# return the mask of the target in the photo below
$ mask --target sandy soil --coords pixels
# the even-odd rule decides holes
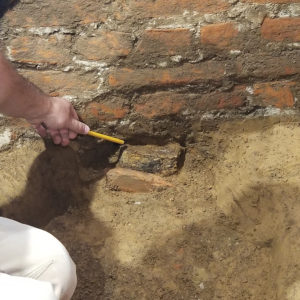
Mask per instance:
[[[300,299],[300,143],[300,133],[299,120],[260,119],[249,121],[224,122],[210,131],[204,131],[201,126],[194,126],[195,143],[188,145],[184,166],[178,174],[167,178],[174,186],[166,191],[144,194],[131,194],[107,190],[105,178],[100,168],[84,170],[82,162],[72,149],[45,148],[38,142],[29,144],[27,151],[22,148],[0,153],[1,166],[1,189],[5,195],[18,200],[18,205],[6,204],[2,210],[2,214],[44,226],[65,244],[78,266],[79,285],[73,299],[203,299],[207,300],[216,299]],[[53,212],[51,200],[56,204],[63,202],[57,210]],[[37,206],[32,199],[38,196],[41,203]],[[96,173],[85,181],[83,174]],[[23,187],[20,182],[28,176],[29,180]],[[17,168],[10,168],[13,163]]]

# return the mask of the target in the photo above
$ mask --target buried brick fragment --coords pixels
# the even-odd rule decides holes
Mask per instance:
[[[114,190],[135,193],[139,193],[163,190],[164,189],[172,186],[170,183],[160,177],[160,176],[138,171],[128,169],[124,168],[116,168],[111,170],[106,174],[107,184],[108,188]]]
[[[129,146],[123,153],[119,163],[120,167],[151,173],[159,173],[165,176],[171,175],[177,173],[180,162],[183,152],[183,148],[178,144],[170,144],[163,146],[150,145],[140,146]]]

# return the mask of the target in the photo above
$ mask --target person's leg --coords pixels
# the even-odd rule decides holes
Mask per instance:
[[[8,275],[6,274],[0,273],[0,287],[1,299],[10,300],[55,300],[59,299],[55,296],[52,284],[49,282],[39,281],[34,279],[22,277]]]
[[[76,276],[76,267],[64,246],[55,238],[50,234],[42,230],[7,219],[0,217],[0,272],[14,276],[25,277],[48,282],[52,284],[57,299],[64,300],[70,299],[75,289],[77,281]]]

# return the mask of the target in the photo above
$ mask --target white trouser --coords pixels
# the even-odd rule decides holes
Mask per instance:
[[[52,235],[42,230],[5,218],[0,217],[0,299],[7,300],[67,300],[71,298],[76,286],[77,281],[76,276],[76,267],[64,246]]]

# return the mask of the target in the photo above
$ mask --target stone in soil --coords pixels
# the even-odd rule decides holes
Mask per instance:
[[[119,167],[127,168],[139,171],[156,174],[157,173],[162,175],[167,176],[177,173],[179,164],[181,158],[183,153],[183,149],[180,145],[176,144],[170,144],[163,146],[150,145],[140,146],[129,146],[123,153],[119,163]]]
[[[115,190],[129,192],[149,192],[157,190],[162,190],[166,188],[171,186],[171,184],[157,175],[147,173],[128,169],[122,168],[116,168],[110,170],[106,175],[107,185],[110,189]]]

